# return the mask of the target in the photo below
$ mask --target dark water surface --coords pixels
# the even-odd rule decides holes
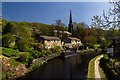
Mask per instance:
[[[25,76],[25,80],[35,80],[44,79],[44,78],[48,79],[53,78],[51,79],[55,78],[59,78],[70,79],[85,79],[87,74],[88,64],[91,59],[97,55],[98,54],[90,53],[89,54],[85,54],[77,55],[65,58],[62,58],[58,57],[48,61],[47,64],[46,64],[34,71]]]

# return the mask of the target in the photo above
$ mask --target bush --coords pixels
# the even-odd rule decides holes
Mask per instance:
[[[54,53],[57,51],[53,48],[50,48],[50,50],[53,54]]]
[[[37,58],[42,57],[42,53],[36,50],[31,50],[30,53],[34,58]]]
[[[59,46],[57,46],[53,48],[50,48],[51,52],[54,53],[60,53],[61,51]]]
[[[20,51],[19,56],[17,60],[21,62],[28,62],[33,60],[33,57],[27,52],[21,52]]]
[[[19,52],[20,51],[9,48],[2,48],[2,54],[8,57],[15,56],[17,57],[19,53]]]
[[[12,72],[8,72],[2,71],[2,80],[11,80],[15,77],[14,76]]]
[[[46,55],[47,56],[51,54],[52,54],[51,50],[42,50],[42,55],[45,56]]]
[[[24,52],[28,52],[30,49],[28,41],[21,39],[16,43],[16,46],[19,50]]]
[[[95,44],[93,45],[94,49],[96,49],[100,48],[100,45],[99,44]]]
[[[15,37],[11,34],[6,34],[2,36],[2,46],[7,47],[14,47],[14,45]]]
[[[35,50],[40,51],[42,51],[44,49],[44,45],[40,43],[36,43],[32,44]]]
[[[46,51],[45,55],[49,55],[52,54],[51,50],[46,50]]]
[[[42,64],[43,66],[45,62],[43,61],[41,61],[36,64],[32,64],[30,67],[30,69],[34,70],[42,66]]]
[[[46,52],[47,51],[43,49],[42,52],[43,57],[44,56],[47,55]]]

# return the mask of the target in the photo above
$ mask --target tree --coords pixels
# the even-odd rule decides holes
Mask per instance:
[[[100,44],[103,51],[106,51],[103,49],[106,49],[111,42],[110,39],[111,39],[116,36],[119,36],[120,38],[120,1],[116,2],[111,2],[109,3],[113,5],[113,8],[109,8],[108,13],[103,10],[103,16],[99,16],[97,15],[93,16],[92,21],[93,21],[92,26],[94,27],[98,27],[104,29],[104,34],[101,39],[98,40],[100,40]]]
[[[73,24],[74,28],[73,31],[73,35],[71,36],[76,37],[80,39],[81,39],[82,43],[87,43],[85,41],[85,37],[87,37],[89,35],[87,34],[90,30],[88,26],[85,26],[87,25],[83,22],[79,23],[74,22]]]
[[[14,46],[15,38],[12,34],[6,34],[2,36],[2,46],[7,47],[13,47]]]
[[[90,35],[86,37],[85,38],[86,43],[88,43],[92,46],[95,44],[97,44],[97,37],[93,36],[94,35]]]
[[[120,1],[116,2],[110,2],[113,6],[113,8],[109,8],[109,10],[107,14],[103,9],[103,17],[97,15],[93,16],[92,20],[93,22],[93,24],[91,25],[98,27],[103,27],[105,29],[114,28],[112,29],[119,28],[120,28]]]
[[[2,30],[3,32],[8,22],[6,21],[8,20],[2,19]]]
[[[65,26],[66,27],[67,26],[63,23],[62,22],[60,19],[58,19],[56,20],[55,21],[54,27],[55,26],[57,30],[62,31],[66,30]]]
[[[28,52],[30,49],[30,44],[29,40],[26,39],[22,40],[24,39],[20,39],[17,43],[16,41],[16,48],[17,48],[21,51]]]
[[[65,27],[67,26],[63,23],[62,22],[60,19],[55,20],[56,23],[53,25],[57,26],[61,26]]]

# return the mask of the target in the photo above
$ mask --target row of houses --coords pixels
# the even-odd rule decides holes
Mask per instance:
[[[82,44],[80,39],[73,37],[68,37],[64,39],[60,39],[59,37],[51,36],[41,36],[38,38],[38,42],[42,42],[40,43],[45,44],[45,48],[49,49],[50,48],[55,48],[53,47],[58,46],[63,47],[63,46],[68,44],[71,45],[81,45]]]

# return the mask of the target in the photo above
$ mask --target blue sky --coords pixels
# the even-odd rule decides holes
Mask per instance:
[[[0,2],[0,17],[2,13],[2,2]]]
[[[59,19],[63,20],[61,21],[66,24],[67,25],[68,25],[69,19],[69,12],[71,8],[72,14],[73,23],[74,22],[84,22],[89,25],[91,25],[91,20],[92,16],[97,15],[102,15],[102,11],[104,10],[108,11],[109,7],[111,6],[110,3],[106,2],[3,2],[2,5],[2,14],[3,18],[8,20],[11,21],[23,21],[34,22],[38,22],[42,23],[51,24],[55,23],[55,20]]]
[[[3,2],[109,2],[109,0],[3,0]],[[117,0],[112,0],[115,1],[119,1]]]

